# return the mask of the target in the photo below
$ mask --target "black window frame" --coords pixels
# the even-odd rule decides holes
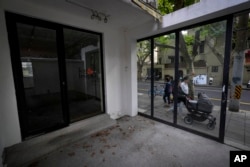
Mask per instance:
[[[178,78],[180,78],[179,67],[180,64],[183,60],[182,56],[179,56],[179,33],[183,30],[190,29],[195,27],[204,25],[209,24],[215,22],[223,21],[223,20],[227,21],[226,29],[225,46],[225,53],[223,54],[228,55],[224,58],[223,73],[223,82],[225,86],[225,92],[222,92],[221,99],[220,123],[219,132],[219,136],[217,137],[206,134],[199,131],[194,130],[177,124],[177,103],[174,103],[174,112],[173,123],[154,117],[154,100],[152,95],[151,98],[151,102],[150,100],[151,108],[151,115],[147,115],[142,113],[137,113],[140,115],[171,126],[188,131],[195,134],[214,140],[219,142],[224,143],[225,126],[226,116],[227,99],[228,89],[228,83],[229,77],[228,75],[230,58],[231,44],[232,36],[233,32],[232,27],[233,29],[233,22],[234,14],[229,14],[231,15],[224,16],[217,18],[208,20],[184,27],[179,28],[171,31],[162,32],[162,33],[151,36],[145,37],[137,40],[137,42],[139,42],[145,40],[150,40],[152,43],[154,40],[154,38],[168,34],[175,33],[176,38],[175,49],[175,57],[174,61],[175,69],[175,87],[174,91],[177,92],[178,84]],[[153,57],[154,59],[153,50],[153,44],[151,44],[151,69],[155,69],[154,68],[154,63]],[[152,90],[154,86],[154,81],[152,77],[151,79],[150,86]],[[176,95],[174,101],[178,101]],[[152,74],[152,70],[151,71]]]
[[[64,38],[63,29],[66,28],[94,34],[98,35],[100,40],[100,48],[101,76],[102,76],[101,80],[102,86],[101,84],[102,90],[102,100],[101,102],[103,106],[103,112],[100,114],[106,113],[105,98],[104,66],[103,47],[103,34],[99,32],[92,31],[84,29],[58,23],[44,20],[14,13],[13,12],[5,11],[6,24],[8,33],[8,37],[9,41],[11,60],[14,82],[16,93],[17,106],[20,125],[21,135],[22,140],[28,139],[34,135],[35,136],[39,135],[60,129],[65,127],[70,126],[69,110],[68,101],[67,87],[66,68],[64,46]],[[59,126],[54,127],[41,131],[34,132],[34,134],[27,133],[27,125],[25,115],[24,113],[26,101],[24,97],[24,92],[23,87],[24,87],[22,79],[22,69],[19,55],[19,46],[18,42],[14,42],[17,36],[17,23],[21,23],[30,25],[34,25],[55,30],[56,30],[57,54],[60,55],[58,58],[60,85],[61,89],[62,105],[62,109],[64,122]]]

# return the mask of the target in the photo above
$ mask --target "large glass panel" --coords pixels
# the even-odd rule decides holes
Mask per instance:
[[[66,65],[66,69],[68,89],[68,96],[70,117],[70,121],[72,122],[87,118],[103,112],[103,99],[102,80],[100,42],[100,35],[85,32],[76,30],[68,29],[64,29],[64,39],[65,49]]]
[[[138,87],[138,112],[141,113],[149,115],[151,115],[151,91],[151,44],[150,40],[145,40],[137,43],[137,67]]]
[[[231,60],[229,78],[230,78],[229,83],[231,86],[229,92],[228,103],[228,110],[226,120],[225,139],[225,143],[227,143],[250,151],[250,100],[249,96],[250,80],[250,35],[249,31],[250,27],[249,21],[249,12],[244,12],[234,17],[233,31]]]
[[[153,69],[154,77],[154,84],[155,88],[154,93],[155,96],[154,101],[154,117],[170,122],[173,122],[173,110],[174,106],[173,99],[173,92],[175,68],[175,33],[171,33],[173,34],[168,34],[164,35],[154,38],[154,71]]]
[[[21,63],[23,78],[24,91],[26,103],[26,117],[25,121],[27,133],[29,134],[56,126],[61,124],[64,122],[62,113],[61,100],[60,87],[58,65],[57,50],[56,39],[56,31],[54,30],[37,26],[29,25],[18,23],[17,28],[20,50]]]
[[[179,76],[180,84],[184,88],[188,89],[189,102],[185,101],[185,98],[179,97],[177,123],[188,128],[217,137],[218,137],[219,133],[220,112],[223,76],[223,66],[225,46],[226,26],[226,21],[221,21],[189,29],[184,30],[179,33]],[[186,75],[189,78],[185,84]],[[184,102],[180,102],[182,98]]]

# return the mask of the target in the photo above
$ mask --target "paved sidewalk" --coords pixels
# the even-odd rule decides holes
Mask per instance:
[[[250,150],[250,111],[245,111],[235,112],[227,111],[226,121],[225,134],[225,143],[229,144],[242,149],[249,150]]]
[[[211,167],[215,166],[224,167],[229,167],[229,156],[230,150],[237,150],[237,149],[224,144],[219,143],[215,141],[201,137],[185,131],[154,121],[141,116],[137,116],[133,117],[124,117],[118,120],[116,124],[106,129],[83,138],[77,142],[72,143],[51,153],[46,155],[42,158],[37,160],[25,166],[40,167],[58,166],[63,167],[125,167],[129,166],[134,167],[186,167]]]
[[[226,114],[225,137],[224,142],[235,147],[245,150],[250,150],[250,111],[242,110],[239,112],[232,112],[227,110]],[[189,124],[184,123],[184,117],[189,113],[183,103],[182,106],[182,112],[178,112],[177,119],[177,124],[212,136],[219,138],[220,115],[221,106],[214,106],[212,114],[216,119],[216,125],[214,130],[208,130],[206,126],[208,122],[207,119],[203,122],[194,121],[192,125],[187,125]],[[154,107],[154,117],[168,122],[173,123],[173,103],[169,108],[164,104],[161,96],[155,96]],[[147,115],[151,115],[149,99],[147,95],[139,95],[139,112]]]
[[[227,110],[226,116],[225,135],[224,141],[225,143],[233,146],[243,150],[250,150],[250,111],[246,111],[232,112]],[[189,128],[206,133],[210,135],[218,137],[219,133],[220,119],[220,106],[214,106],[213,110],[214,111],[210,114],[216,117],[216,125],[215,129],[211,131],[206,129],[205,126],[207,121],[201,123],[197,122],[194,122],[193,125],[188,125],[184,123],[183,118],[187,115],[188,111],[186,110],[184,106],[183,107],[183,112],[177,117],[178,119],[178,123]]]

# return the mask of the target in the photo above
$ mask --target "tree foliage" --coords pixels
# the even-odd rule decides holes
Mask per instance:
[[[158,0],[158,9],[162,15],[167,14],[182,8],[193,4],[197,2],[199,2],[199,0]]]
[[[147,59],[149,59],[151,54],[150,45],[150,41],[148,40],[143,40],[145,41],[138,42],[137,45],[137,69],[138,79],[141,80],[142,78],[142,69]]]
[[[167,14],[173,12],[173,7],[174,7],[173,3],[168,1],[169,0],[158,0],[158,9],[162,15]]]

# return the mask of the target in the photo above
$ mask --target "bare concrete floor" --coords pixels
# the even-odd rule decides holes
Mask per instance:
[[[193,134],[140,116],[133,117],[124,117],[118,120],[116,124],[108,128],[83,138],[77,142],[72,143],[40,158],[24,166],[35,167],[54,167],[58,166],[63,167],[126,167],[128,166],[133,167],[191,167],[211,167],[215,166],[224,167],[229,167],[229,156],[231,150],[237,150],[237,149],[221,143],[208,139]]]

